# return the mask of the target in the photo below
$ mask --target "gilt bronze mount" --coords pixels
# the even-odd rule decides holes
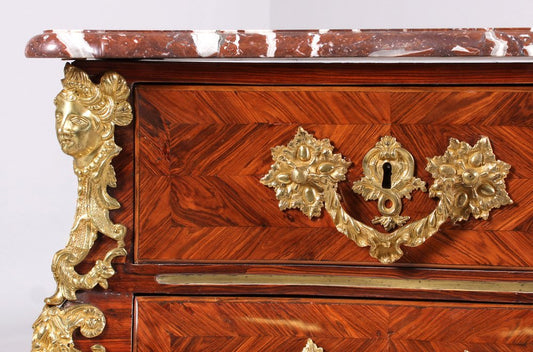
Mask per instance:
[[[323,348],[317,346],[312,339],[309,338],[306,343],[306,345],[302,351],[303,352],[323,352]]]
[[[351,163],[340,154],[333,154],[333,147],[328,139],[319,140],[300,127],[294,138],[287,145],[272,148],[273,165],[268,173],[261,179],[261,183],[275,189],[280,210],[299,209],[310,218],[320,216],[324,207],[332,218],[338,230],[361,247],[370,246],[370,255],[385,264],[397,261],[403,254],[401,245],[414,247],[420,245],[437,232],[440,226],[449,219],[455,222],[468,220],[471,214],[474,218],[487,220],[491,209],[513,203],[506,191],[504,180],[511,165],[496,159],[488,137],[481,137],[474,146],[451,137],[447,151],[442,155],[427,159],[428,163],[426,169],[432,175],[434,182],[429,189],[429,196],[439,198],[436,208],[425,217],[400,227],[391,233],[382,233],[350,216],[343,208],[337,190],[338,182],[346,180],[346,173]],[[414,163],[411,154],[402,148],[392,136],[386,136],[366,155],[363,165],[365,177],[354,183],[354,191],[361,194],[367,199],[385,199],[392,203],[390,207],[383,206],[379,211],[392,220],[374,220],[391,229],[406,222],[399,215],[401,197],[408,197],[415,188],[425,192],[425,182],[413,177]],[[397,177],[392,175],[389,184],[384,186],[376,180],[383,180],[384,163],[389,163],[393,170],[399,170]]]
[[[397,142],[395,138],[391,136],[384,136],[365,156],[363,162],[364,177],[353,184],[353,191],[363,196],[365,200],[378,200],[378,209],[382,216],[373,218],[372,223],[377,224],[381,224],[388,232],[398,226],[403,226],[410,217],[400,215],[402,208],[402,198],[411,199],[411,192],[418,189],[424,192],[426,191],[425,182],[413,176],[415,165],[413,156]]]
[[[96,337],[104,330],[106,322],[104,315],[98,308],[88,304],[65,303],[76,299],[76,290],[90,290],[98,285],[105,289],[108,287],[108,279],[115,274],[112,264],[113,258],[126,255],[124,239],[127,227],[112,222],[109,216],[109,211],[120,207],[119,202],[108,194],[107,187],[116,187],[116,177],[111,161],[122,150],[114,141],[114,129],[116,125],[123,126],[128,125],[133,117],[131,107],[128,101],[130,90],[123,77],[113,72],[108,72],[103,75],[99,84],[93,83],[87,74],[74,66],[67,64],[65,68],[65,77],[62,81],[63,89],[55,98],[56,112],[56,127],[57,137],[62,150],[74,158],[74,171],[78,179],[78,196],[75,217],[67,245],[56,253],[52,261],[52,270],[57,287],[55,293],[50,297],[45,299],[45,305],[41,314],[33,325],[32,352],[77,352],[71,336],[78,327],[85,337]],[[85,273],[78,273],[76,266],[85,261],[99,235],[110,237],[116,244]],[[106,352],[103,346],[96,344],[91,347],[92,352]]]

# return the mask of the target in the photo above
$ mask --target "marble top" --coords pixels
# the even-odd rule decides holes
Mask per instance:
[[[514,57],[533,57],[533,28],[512,28],[508,29],[487,28],[483,29],[415,29],[393,30],[253,30],[144,31],[94,30],[48,30],[31,38],[26,47],[25,56],[35,58],[89,59],[157,59],[250,58],[254,59],[267,58],[291,59],[296,58],[397,58],[401,57],[436,58],[470,57],[485,58]]]

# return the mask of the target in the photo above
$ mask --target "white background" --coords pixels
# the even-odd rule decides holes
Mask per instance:
[[[62,1],[55,0],[39,1],[18,0],[3,4],[0,16],[2,35],[0,99],[0,244],[0,351],[29,351],[31,347],[32,323],[40,313],[44,298],[52,294],[55,288],[50,266],[53,254],[65,245],[72,222],[76,197],[76,179],[72,171],[72,159],[61,152],[55,137],[53,97],[59,92],[64,62],[58,59],[28,59],[24,57],[24,46],[30,38],[46,29],[255,29],[430,28],[461,27],[531,27],[533,23],[533,0],[511,1],[420,0],[412,1],[377,0],[357,1],[313,0],[303,1],[277,0],[265,1],[225,0],[169,1],[149,0],[112,1],[108,0]]]

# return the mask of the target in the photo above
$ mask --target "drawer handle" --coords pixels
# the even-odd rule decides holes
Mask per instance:
[[[449,219],[455,222],[467,220],[472,216],[477,219],[487,220],[490,210],[513,203],[506,191],[504,180],[510,170],[510,165],[495,158],[489,138],[481,137],[474,146],[451,138],[447,149],[443,155],[427,158],[428,162],[426,169],[432,176],[435,182],[429,189],[429,196],[439,198],[436,208],[427,216],[397,229],[391,233],[382,233],[353,218],[343,209],[337,189],[338,182],[346,180],[346,173],[351,163],[340,154],[333,154],[333,147],[328,139],[319,140],[300,127],[293,140],[286,145],[272,148],[272,155],[274,162],[269,172],[261,179],[261,183],[275,189],[276,197],[279,201],[279,210],[298,209],[310,218],[320,216],[324,207],[332,218],[338,231],[342,233],[361,247],[369,246],[371,256],[386,264],[396,262],[403,254],[401,245],[414,247],[420,245],[437,232],[440,226]],[[412,178],[402,195],[407,197],[413,189],[425,190],[425,185],[421,180]],[[397,215],[397,211],[391,212],[396,199],[391,196],[393,204],[380,208]],[[369,190],[375,193],[365,198],[379,198],[379,186]],[[412,177],[413,165],[407,165],[406,178]],[[362,181],[357,181],[354,186],[355,191],[362,192],[361,187]],[[395,142],[392,137],[384,137],[383,141]],[[403,225],[401,219],[393,226]],[[364,170],[371,166],[364,163]]]
[[[68,63],[65,68],[65,77],[62,81],[63,88],[55,100],[57,137],[63,151],[74,158],[74,171],[78,178],[78,195],[75,218],[66,247],[55,254],[52,263],[52,270],[57,286],[55,294],[45,300],[45,305],[41,314],[33,326],[32,351],[75,350],[71,334],[78,328],[85,337],[95,337],[102,332],[106,324],[104,315],[98,308],[87,304],[75,304],[64,308],[63,302],[76,300],[76,290],[89,290],[98,285],[105,289],[109,286],[107,279],[115,274],[111,261],[116,257],[126,255],[124,239],[126,232],[126,226],[113,223],[109,217],[109,211],[120,207],[119,202],[108,194],[107,187],[116,187],[116,177],[111,161],[122,150],[114,141],[114,129],[116,125],[124,126],[130,123],[133,117],[131,107],[128,101],[130,90],[124,78],[116,73],[108,72],[103,75],[99,84],[94,84],[86,73]],[[112,248],[85,274],[78,273],[75,267],[84,261],[99,234],[105,235],[116,242],[116,247]],[[98,344],[91,347],[92,352],[102,352],[106,349]]]
[[[303,352],[324,352],[323,348],[318,347],[314,342],[311,338],[307,339],[306,345],[302,351]]]

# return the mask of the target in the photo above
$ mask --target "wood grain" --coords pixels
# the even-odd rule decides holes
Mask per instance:
[[[533,126],[533,120],[531,116],[533,112],[533,96],[530,92],[506,87],[501,87],[497,89],[484,87],[471,87],[463,89],[451,88],[436,89],[432,91],[416,89],[401,89],[391,94],[391,110],[392,122],[397,124],[448,125],[517,126]]]
[[[375,263],[368,253],[337,232],[328,216],[313,220],[294,210],[280,212],[272,190],[258,182],[271,166],[270,147],[289,143],[300,124],[318,138],[329,138],[338,152],[354,161],[348,173],[348,182],[341,183],[340,190],[346,208],[352,216],[370,225],[373,217],[379,215],[375,202],[366,202],[350,190],[351,183],[362,176],[361,162],[365,154],[384,135],[391,134],[416,157],[416,175],[431,184],[431,178],[425,170],[426,157],[442,155],[452,137],[474,144],[483,134],[490,137],[497,157],[513,165],[507,183],[509,192],[515,204],[494,210],[489,221],[473,220],[458,224],[446,223],[439,234],[422,246],[405,249],[406,254],[397,264],[460,266],[532,267],[533,243],[527,239],[533,223],[533,196],[527,190],[533,188],[533,154],[527,137],[532,133],[533,90],[528,88],[488,87],[401,88],[327,87],[181,86],[141,85],[136,87],[136,101],[139,153],[136,160],[139,181],[138,226],[136,245],[136,260],[140,263],[161,263],[194,261],[311,262],[337,262],[357,264]],[[415,192],[412,201],[404,201],[404,214],[416,219],[424,217],[434,209],[436,202],[420,192]]]
[[[477,351],[485,351],[498,346],[510,351],[528,351],[533,343],[529,330],[533,327],[533,316],[530,312],[530,306],[521,306],[414,302],[316,299],[260,298],[246,298],[138,297],[136,301],[137,324],[135,334],[136,352],[151,351],[232,351],[302,351],[306,338],[310,337],[328,352],[392,350],[407,351],[407,346],[430,347],[437,351],[444,351],[452,345]]]
[[[339,265],[339,263],[323,262],[319,265],[302,262],[289,265],[284,265],[261,263],[253,264],[242,262],[235,263],[221,262],[215,264],[129,264],[117,266],[118,272],[114,277],[112,289],[119,289],[126,292],[148,295],[152,294],[197,295],[284,295],[314,297],[360,297],[435,300],[522,303],[533,303],[533,295],[527,290],[500,292],[493,290],[460,290],[426,289],[390,287],[361,287],[301,285],[292,285],[290,281],[284,280],[276,284],[239,284],[235,283],[221,284],[192,284],[185,282],[178,284],[161,284],[157,282],[158,275],[172,274],[189,275],[187,274],[224,275],[230,274],[245,275],[275,275],[302,277],[309,275],[327,276],[340,280],[346,276],[350,277],[395,279],[420,281],[414,287],[427,280],[447,282],[470,281],[494,284],[515,282],[532,283],[533,277],[529,271],[494,267],[482,270],[465,267],[459,269],[421,268],[413,266],[370,266]]]
[[[432,85],[438,84],[459,85],[499,84],[504,85],[533,83],[533,63],[525,63],[398,63],[394,64],[386,63],[326,63],[281,63],[203,62],[139,62],[124,60],[80,60],[73,64],[95,76],[99,76],[109,70],[117,72],[125,77],[130,83],[157,82],[161,83],[190,84],[194,83],[207,84],[245,84],[270,86],[275,85]]]
[[[425,352],[430,351],[434,352],[465,351],[496,352],[514,352],[527,351],[531,346],[515,345],[489,344],[463,343],[459,342],[445,343],[447,342],[419,341],[408,340],[404,341],[391,341],[389,352]]]

